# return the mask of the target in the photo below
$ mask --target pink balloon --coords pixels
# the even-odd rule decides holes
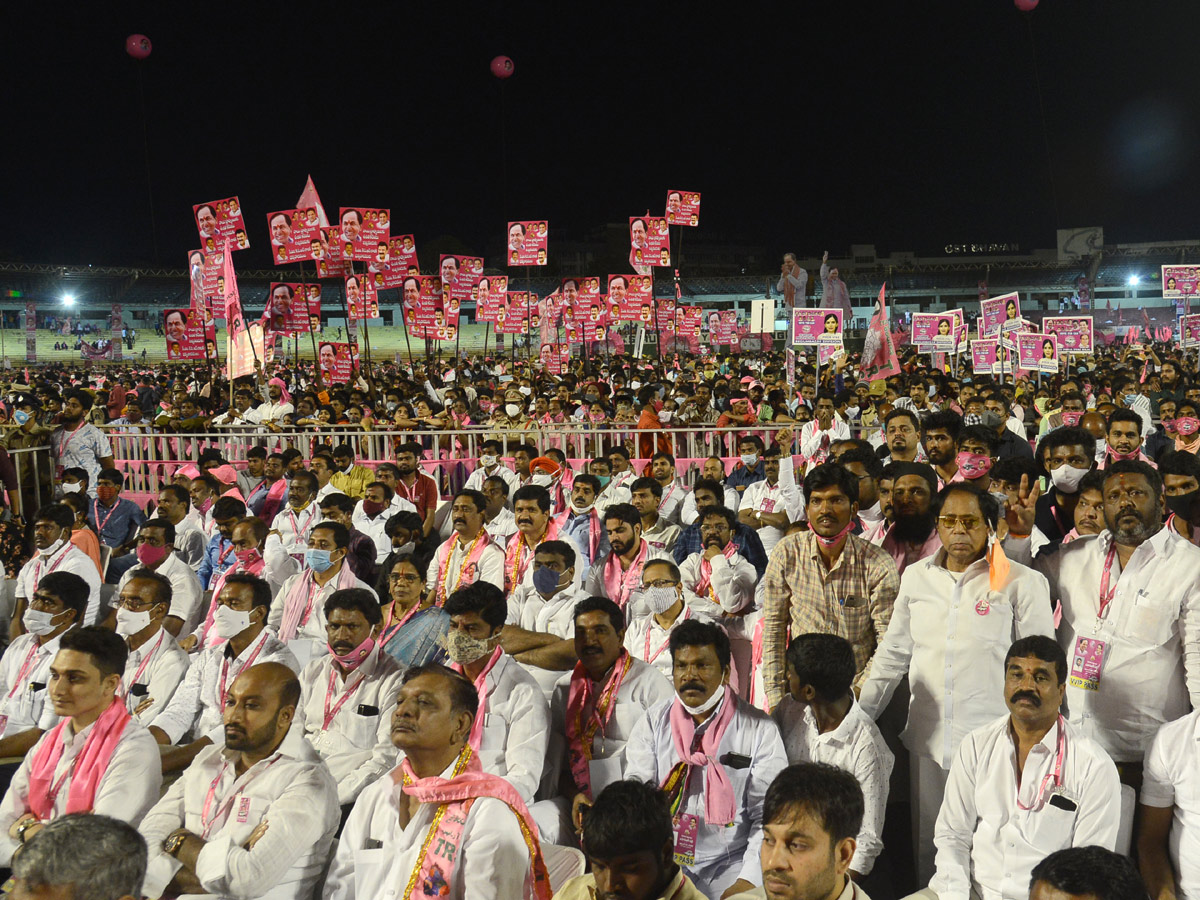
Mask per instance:
[[[501,55],[493,58],[490,63],[490,69],[492,74],[497,78],[504,79],[511,77],[515,70],[515,66],[512,60],[506,56]]]
[[[136,59],[145,59],[151,54],[152,46],[150,39],[142,34],[133,34],[126,38],[125,47],[127,54]]]
[[[1040,0],[1014,0],[1014,3],[1017,9],[1027,12],[1034,10],[1039,4]]]

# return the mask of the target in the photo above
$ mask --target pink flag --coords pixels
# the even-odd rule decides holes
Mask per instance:
[[[1141,310],[1147,337],[1148,340],[1153,340],[1153,331],[1148,314],[1144,306]]]
[[[224,248],[224,266],[223,270],[224,288],[224,307],[228,333],[231,338],[245,327],[235,271],[233,267],[230,243],[227,238]]]
[[[297,209],[316,208],[320,226],[326,228],[331,226],[312,179],[309,174],[305,187],[296,205]]]
[[[886,282],[880,289],[877,305],[866,336],[862,358],[864,371],[872,381],[888,377],[899,373],[900,367],[890,329],[890,324],[886,304]]]

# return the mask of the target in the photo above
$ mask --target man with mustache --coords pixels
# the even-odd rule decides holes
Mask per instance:
[[[447,597],[457,589],[483,580],[502,590],[504,582],[504,551],[491,538],[484,526],[484,512],[488,503],[483,494],[475,490],[463,489],[454,498],[450,513],[453,531],[449,539],[440,546],[429,568],[426,590],[436,598],[435,603],[443,605]]]
[[[1003,713],[1000,703],[1001,650],[1014,640],[1036,634],[1054,636],[1052,609],[1046,577],[1022,565],[1009,562],[993,543],[1001,509],[995,499],[968,481],[948,484],[936,498],[934,509],[942,550],[906,568],[886,634],[873,658],[870,676],[862,687],[860,701],[863,712],[876,720],[887,706],[901,679],[908,677],[911,695],[904,741],[911,753],[910,782],[912,808],[918,811],[915,839],[919,880],[927,880],[933,872],[933,830],[953,756],[964,736]]]
[[[610,547],[609,553],[594,562],[587,574],[585,589],[589,595],[605,597],[616,603],[626,614],[627,618],[647,614],[642,595],[642,573],[647,562],[651,559],[663,557],[663,553],[653,550],[641,534],[641,516],[635,507],[627,503],[612,505],[605,510],[604,525]]]
[[[509,594],[521,585],[531,583],[532,571],[532,562],[537,546],[546,541],[559,539],[559,525],[550,514],[550,495],[545,487],[528,484],[517,489],[513,496],[514,514],[517,530],[508,541],[505,555],[504,586],[505,592]]]
[[[1137,412],[1127,409],[1117,409],[1110,414],[1107,421],[1104,456],[1098,463],[1098,468],[1103,469],[1115,461],[1134,459],[1140,460],[1153,466],[1154,464],[1142,451],[1142,421]]]
[[[758,854],[763,838],[763,798],[771,781],[787,764],[779,729],[768,716],[740,699],[728,685],[731,657],[728,637],[719,625],[688,620],[673,630],[670,642],[676,698],[655,706],[638,722],[626,748],[626,777],[650,782],[663,788],[675,812],[674,845],[676,859],[704,896],[724,899],[759,885],[764,880]]]
[[[292,722],[302,693],[300,684],[291,668],[276,662],[259,662],[232,679],[223,705],[224,745],[208,745],[144,818],[139,829],[150,849],[144,895],[216,894],[229,897],[311,898],[327,860],[338,824],[337,788],[328,768]]]
[[[973,731],[963,739],[952,766],[936,828],[936,873],[928,886],[938,897],[1026,898],[1033,869],[1047,854],[1067,848],[1098,845],[1114,851],[1121,814],[1120,787],[1114,765],[1102,748],[1059,714],[1067,688],[1068,660],[1061,647],[1049,636],[1030,636],[1012,643],[1004,659],[1004,696],[1009,714]]]
[[[888,413],[884,420],[884,433],[890,460],[894,462],[911,462],[924,460],[924,455],[921,449],[922,426],[918,415],[911,410],[897,408]]]
[[[900,575],[904,573],[906,567],[937,552],[941,545],[935,526],[936,518],[931,507],[937,488],[937,478],[932,468],[924,463],[892,463],[893,481],[891,494],[894,522],[884,536],[881,546],[892,558]]]
[[[1163,483],[1157,471],[1141,461],[1125,460],[1112,464],[1105,472],[1103,487],[1104,516],[1108,531],[1098,536],[1074,540],[1038,564],[1050,582],[1051,595],[1063,604],[1059,640],[1073,658],[1067,694],[1072,724],[1099,743],[1119,765],[1124,783],[1140,784],[1143,756],[1157,729],[1200,705],[1200,670],[1193,651],[1200,639],[1200,550],[1163,523]]]

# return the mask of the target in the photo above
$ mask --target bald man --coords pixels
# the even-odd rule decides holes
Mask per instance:
[[[287,898],[293,900],[311,897],[320,879],[340,819],[336,783],[299,728],[290,728],[302,690],[293,669],[273,661],[247,667],[230,685],[223,709],[224,745],[207,745],[141,823],[141,832],[150,850],[144,895],[204,893],[232,896]]]

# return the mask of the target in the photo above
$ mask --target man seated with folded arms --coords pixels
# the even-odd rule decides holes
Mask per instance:
[[[118,694],[128,654],[124,642],[110,630],[93,625],[64,634],[50,669],[49,695],[59,722],[28,752],[0,804],[0,863],[9,864],[16,848],[34,836],[47,822],[67,813],[82,812],[107,814],[137,824],[157,799],[161,785],[157,747],[145,728],[133,721]]]
[[[261,662],[245,669],[231,681],[222,714],[224,741],[204,749],[141,822],[140,830],[150,848],[145,897],[212,894],[228,898],[271,898],[275,900],[310,900],[327,863],[338,822],[337,787],[324,763],[293,722],[302,689],[293,670],[279,663]]]
[[[213,735],[220,726],[229,686],[239,674],[257,663],[278,662],[298,673],[300,666],[295,657],[265,625],[271,602],[270,587],[264,580],[245,574],[233,574],[225,580],[212,626],[223,640],[219,645],[199,652],[168,705],[153,721],[149,730],[160,745],[177,744],[190,734],[191,742],[163,753],[163,772],[182,770],[207,746],[214,742]]]
[[[401,763],[362,792],[348,819],[326,879],[325,900],[372,900],[390,895],[438,897],[442,900],[516,900],[533,897],[543,900],[551,895],[537,831],[518,792],[504,779],[484,773],[469,741],[480,702],[474,686],[463,675],[435,664],[408,669],[392,717],[392,743],[405,755]]]
[[[188,657],[164,627],[164,622],[171,604],[172,586],[166,577],[156,572],[135,569],[121,588],[116,611],[116,633],[124,638],[129,654],[122,679],[120,693],[135,721],[144,726],[148,726],[167,705],[189,668]]]
[[[361,790],[394,765],[395,752],[390,739],[389,710],[394,706],[402,672],[400,665],[384,652],[378,641],[383,620],[379,602],[372,593],[359,589],[336,590],[325,603],[329,653],[311,661],[300,673],[302,693],[294,724],[325,761],[338,786],[338,799],[345,815]]]

